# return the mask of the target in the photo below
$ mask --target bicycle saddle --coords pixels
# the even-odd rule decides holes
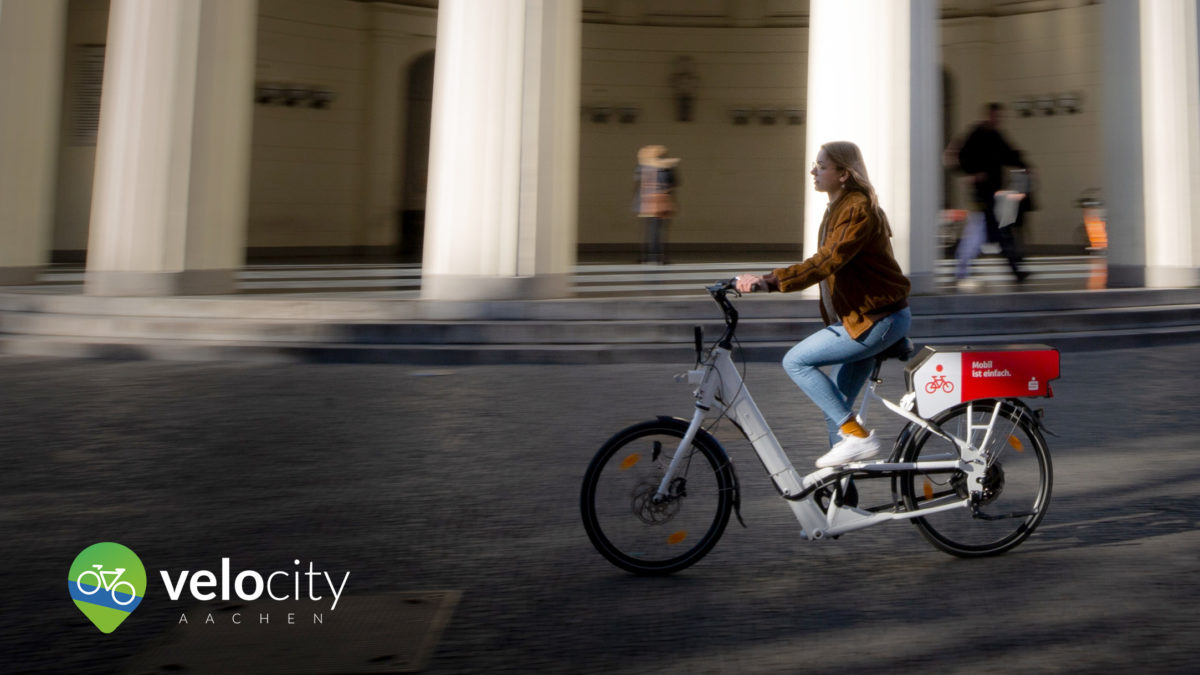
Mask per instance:
[[[881,352],[876,355],[876,359],[881,362],[888,359],[895,358],[901,361],[906,361],[912,356],[915,351],[915,345],[907,336],[897,341]]]

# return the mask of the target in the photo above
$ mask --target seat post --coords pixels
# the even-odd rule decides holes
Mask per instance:
[[[883,362],[888,358],[882,353],[875,357],[873,369],[869,378],[871,382],[876,383],[882,382],[879,378]]]
[[[877,397],[876,390],[881,381],[879,378],[879,374],[883,358],[876,357],[875,367],[867,384],[866,390],[863,394],[857,415],[860,420],[866,421],[870,402],[872,398]]]

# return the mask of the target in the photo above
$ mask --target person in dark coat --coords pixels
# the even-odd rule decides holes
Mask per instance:
[[[1029,273],[1022,268],[1022,257],[1018,247],[1015,232],[1011,227],[1001,228],[996,216],[996,193],[1006,187],[1006,167],[1028,169],[1019,151],[1012,147],[1000,130],[1003,107],[1000,103],[991,103],[986,106],[986,118],[975,126],[962,144],[957,156],[959,168],[972,179],[973,211],[982,212],[985,224],[987,241],[999,244],[1017,280],[1024,281]],[[960,254],[960,279],[965,276],[964,256]],[[978,253],[977,249],[966,258],[966,266]]]

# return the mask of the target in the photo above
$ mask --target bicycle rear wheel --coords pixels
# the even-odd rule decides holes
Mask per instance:
[[[1010,401],[981,400],[961,404],[942,412],[932,420],[950,435],[967,439],[969,423],[976,428],[972,443],[982,442],[986,426],[996,410],[998,417],[984,454],[995,459],[985,473],[983,494],[976,514],[967,508],[949,510],[911,520],[923,536],[937,548],[960,557],[977,557],[1001,554],[1013,548],[1030,536],[1045,515],[1051,495],[1052,469],[1046,443],[1029,409]],[[903,504],[911,512],[969,497],[966,475],[957,471],[907,473],[900,478]],[[952,443],[926,431],[919,431],[902,452],[901,460],[907,462],[958,458],[958,451]]]
[[[686,422],[662,419],[631,426],[617,433],[597,452],[584,477],[580,504],[586,532],[596,549],[613,564],[632,573],[643,575],[666,575],[689,567],[709,552],[726,528],[735,497],[735,481],[725,452],[708,434],[701,434],[685,449],[678,476],[671,482],[667,499],[655,504],[654,497],[687,429]]]

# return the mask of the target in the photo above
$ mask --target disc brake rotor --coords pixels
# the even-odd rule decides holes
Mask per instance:
[[[646,524],[655,525],[664,523],[670,520],[679,510],[681,503],[678,497],[670,496],[655,504],[654,498],[658,490],[658,482],[643,481],[634,488],[631,495],[632,499],[632,513]]]

